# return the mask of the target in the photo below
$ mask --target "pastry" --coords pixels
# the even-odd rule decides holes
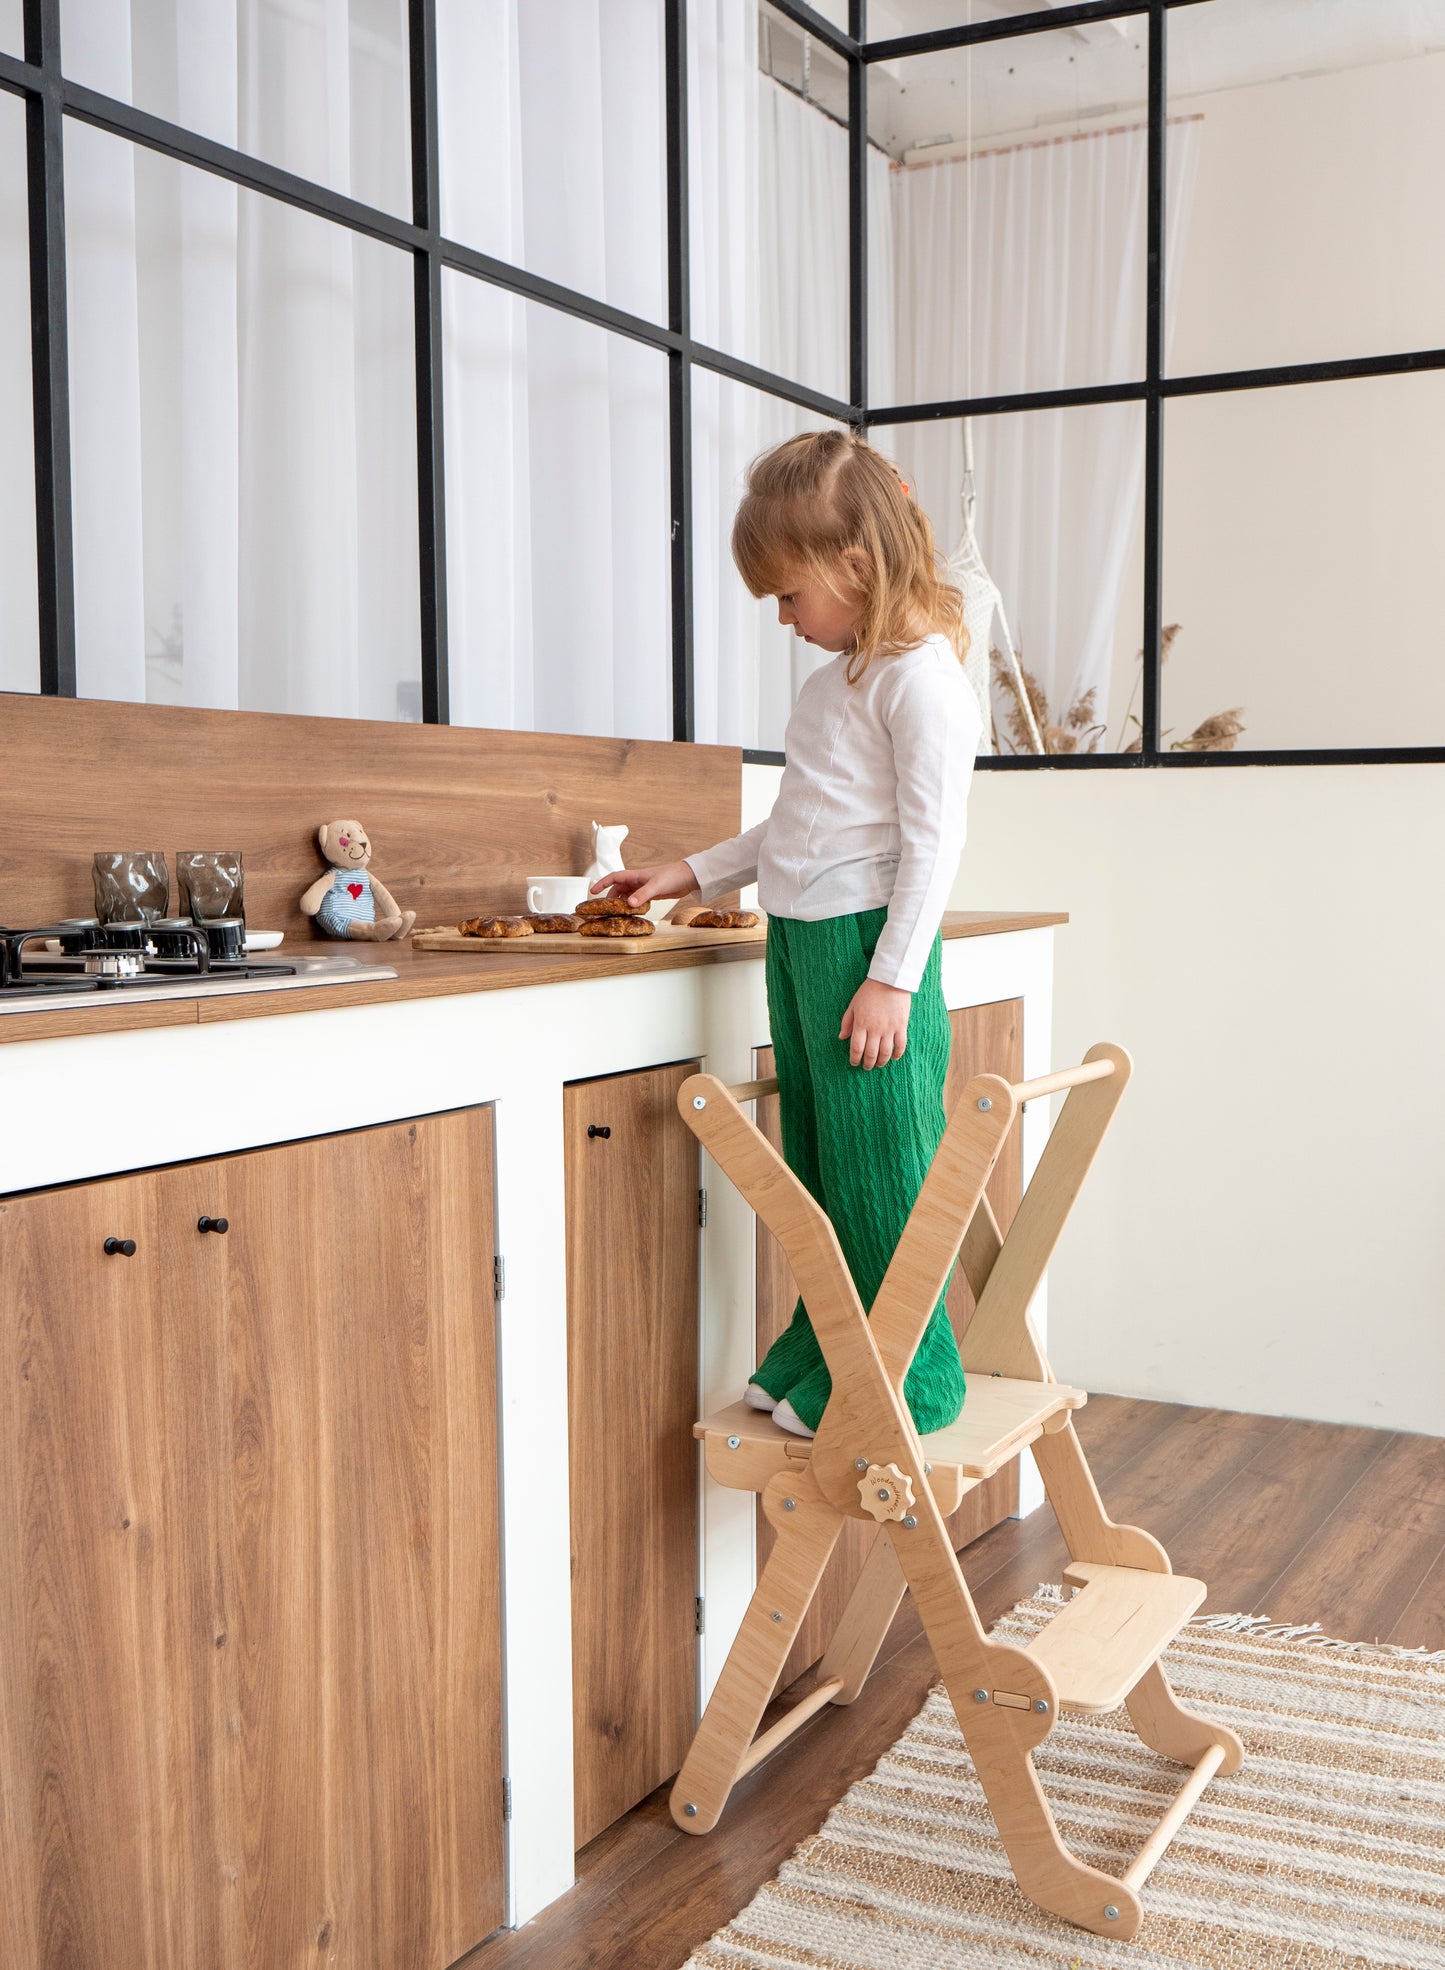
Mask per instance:
[[[740,929],[757,927],[760,920],[757,914],[749,911],[737,910],[724,911],[704,910],[699,912],[690,919],[688,928],[721,929]]]
[[[616,916],[630,916],[634,913],[628,900],[620,896],[598,896],[586,898],[578,907],[576,914],[584,919],[592,919]]]
[[[556,934],[575,933],[579,930],[581,920],[577,915],[568,913],[528,913],[522,920],[537,934]]]
[[[591,917],[581,923],[579,935],[617,937],[643,937],[655,934],[655,927],[648,917],[608,915]]]
[[[463,935],[488,938],[507,938],[533,935],[533,925],[522,917],[489,915],[463,921],[458,928]]]

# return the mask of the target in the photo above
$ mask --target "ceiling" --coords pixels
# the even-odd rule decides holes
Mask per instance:
[[[897,158],[918,145],[1011,133],[1098,114],[1142,111],[1147,95],[1147,23],[1138,18],[1030,35],[872,67],[870,74],[869,133],[875,142]],[[1169,87],[1176,98],[1445,51],[1445,0],[1202,0],[1170,10]],[[1033,11],[1041,0],[869,0],[868,36],[878,39]],[[809,93],[846,115],[846,81],[841,65],[814,41],[809,52]],[[802,55],[798,30],[775,16],[771,28],[774,72],[799,87]],[[834,0],[823,11],[843,13],[842,0]]]

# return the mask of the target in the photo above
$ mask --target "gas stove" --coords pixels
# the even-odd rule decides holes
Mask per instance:
[[[0,1014],[47,1010],[84,1003],[100,1003],[118,994],[140,1001],[301,988],[397,977],[396,969],[341,955],[296,956],[284,962],[252,960],[244,952],[244,927],[237,918],[197,926],[183,919],[103,924],[94,919],[69,919],[53,925],[18,930],[0,926]]]

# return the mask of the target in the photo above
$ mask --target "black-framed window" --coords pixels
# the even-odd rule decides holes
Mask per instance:
[[[74,695],[86,680],[77,652],[75,557],[87,548],[82,356],[70,333],[67,274],[83,214],[66,201],[66,132],[83,130],[171,161],[161,180],[204,174],[245,204],[290,206],[408,273],[407,457],[417,492],[401,537],[416,566],[415,662],[398,660],[396,716],[471,717],[449,685],[445,292],[470,281],[541,320],[568,316],[602,346],[636,350],[647,442],[658,448],[662,549],[628,548],[639,571],[655,564],[670,596],[670,731],[680,741],[715,735],[710,707],[699,720],[695,554],[717,558],[715,489],[699,499],[693,449],[720,391],[762,393],[781,418],[845,421],[905,458],[943,459],[950,431],[968,430],[986,459],[1034,423],[1009,500],[1048,490],[1040,438],[1051,418],[1063,450],[1086,427],[1109,433],[1123,483],[1141,480],[1139,521],[1123,565],[1116,673],[1130,684],[1127,706],[1102,706],[1105,739],[1089,752],[1002,751],[982,764],[1007,769],[1445,759],[1430,695],[1411,692],[1419,651],[1369,617],[1371,591],[1425,610],[1419,582],[1394,579],[1399,557],[1419,569],[1421,499],[1361,445],[1366,433],[1396,429],[1422,487],[1445,402],[1445,332],[1428,261],[1384,260],[1368,197],[1330,194],[1339,227],[1325,240],[1292,197],[1310,179],[1347,184],[1337,152],[1284,128],[1292,168],[1262,173],[1227,117],[1208,131],[1225,219],[1309,318],[1308,330],[1272,339],[1269,302],[1211,318],[1169,254],[1171,215],[1201,98],[1228,86],[1267,84],[1311,67],[1314,51],[1262,35],[1256,0],[1110,0],[1000,11],[979,22],[960,0],[948,25],[885,40],[867,38],[866,0],[765,0],[768,16],[795,29],[828,72],[816,96],[847,148],[846,289],[841,355],[776,368],[778,342],[744,336],[709,299],[715,240],[699,202],[686,0],[632,0],[629,49],[599,48],[610,89],[633,77],[654,103],[609,195],[620,212],[649,206],[664,235],[660,287],[646,267],[584,274],[585,236],[507,257],[483,216],[453,238],[440,182],[438,24],[451,0],[396,0],[362,10],[347,53],[370,124],[352,135],[350,173],[329,153],[279,142],[263,114],[244,130],[213,120],[165,73],[119,77],[93,45],[66,61],[67,0],[12,0],[0,14],[0,159],[13,158],[0,199],[0,253],[29,260],[30,374],[0,378],[0,411],[23,484],[33,444],[35,503],[0,502],[12,569],[35,563],[34,607],[14,581],[0,602],[8,652],[0,687]],[[1085,360],[1055,381],[1037,360],[950,367],[946,350],[908,401],[888,397],[884,342],[910,325],[906,308],[885,322],[869,251],[870,171],[903,92],[942,103],[963,58],[971,92],[1044,127],[1070,113],[1068,72],[1101,38],[1118,77],[1114,123],[1137,131],[1141,289],[1126,356]],[[1441,78],[1411,63],[1417,115],[1376,104],[1381,139],[1350,167],[1350,186],[1382,200],[1430,183]],[[1359,627],[1357,668],[1325,680],[1308,659],[1343,559]],[[1273,505],[1322,504],[1314,569],[1261,547]],[[1367,8],[1379,46],[1353,52],[1356,100],[1379,90],[1391,33],[1408,42],[1409,23]],[[1180,749],[1180,738],[1250,694],[1262,699],[1231,750]],[[1373,703],[1340,744],[1340,724],[1303,715],[1310,689],[1349,693]],[[773,761],[779,707],[766,699],[748,757]],[[962,134],[941,109],[929,136],[940,163]],[[1212,575],[1241,623],[1226,659]],[[25,226],[14,196],[20,110],[24,116]],[[1026,661],[1046,613],[1036,601],[1017,638]],[[779,87],[809,86],[785,49],[773,70]],[[1343,267],[1359,293],[1349,309],[1331,305]],[[1019,560],[1042,551],[1014,514]],[[162,510],[178,512],[178,493],[153,471]],[[1204,483],[1240,488],[1238,500],[1205,497]],[[394,549],[398,530],[385,518],[370,525]],[[711,533],[694,542],[695,507]],[[1270,692],[1250,691],[1271,663]]]

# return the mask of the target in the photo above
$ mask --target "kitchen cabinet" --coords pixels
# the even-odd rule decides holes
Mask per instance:
[[[950,1115],[966,1082],[978,1072],[997,1072],[1014,1083],[1023,1078],[1023,1004],[1018,998],[950,1011],[953,1040],[944,1103]],[[845,1525],[779,1681],[784,1687],[823,1654],[855,1585],[873,1538],[873,1527],[855,1521]],[[785,1259],[772,1234],[759,1224],[756,1236],[756,1347],[759,1360],[791,1318],[798,1294]],[[947,1523],[959,1550],[1012,1513],[1018,1506],[1018,1462],[1016,1458],[967,1494]],[[1019,1130],[1013,1130],[988,1185],[988,1196],[1003,1231],[1010,1225],[1022,1191],[1022,1162]],[[946,1301],[952,1324],[961,1337],[975,1304],[960,1271],[956,1269]],[[757,1102],[758,1127],[781,1149],[777,1096]],[[757,1565],[760,1573],[773,1544],[773,1533],[759,1505],[757,1516]],[[773,1049],[756,1049],[756,1075],[764,1079],[775,1072]]]
[[[491,1113],[476,1108],[0,1200],[0,1954],[9,1970],[263,1970],[309,1961],[358,1970],[384,1963],[442,1970],[504,1921]]]
[[[575,1841],[579,1848],[679,1769],[696,1721],[696,1598],[698,1571],[698,1460],[693,1436],[698,1384],[699,1151],[676,1108],[678,1088],[700,1065],[696,1060],[567,1084],[564,1095],[567,1232],[569,1448],[571,1498]]]

